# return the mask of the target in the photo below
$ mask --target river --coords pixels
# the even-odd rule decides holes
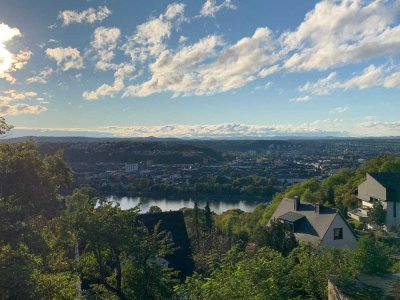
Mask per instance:
[[[108,200],[120,203],[121,209],[127,209],[137,206],[141,201],[141,212],[147,212],[151,206],[156,206],[160,207],[162,211],[178,210],[184,207],[193,208],[194,206],[194,200],[190,199],[186,200],[180,199],[158,199],[142,197],[124,197],[111,196],[107,197]],[[236,201],[210,200],[210,209],[214,212],[218,214],[222,213],[228,210],[235,209],[239,209],[246,212],[252,212],[255,208],[261,202],[245,201],[238,200]],[[199,208],[204,208],[206,204],[206,200],[203,199],[198,201]]]

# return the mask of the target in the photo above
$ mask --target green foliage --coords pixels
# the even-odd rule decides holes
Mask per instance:
[[[257,235],[256,242],[257,246],[266,246],[279,252],[286,256],[295,248],[298,246],[296,239],[292,231],[284,224],[280,222],[275,220],[271,220],[269,226],[265,228],[260,228],[256,231]]]
[[[0,116],[0,136],[5,134],[10,131],[13,127],[12,125],[7,124],[4,118]]]
[[[294,249],[292,253],[289,255],[288,260],[292,261],[294,265],[290,272],[289,277],[292,284],[292,288],[301,299],[327,299],[327,285],[328,279],[332,276],[342,279],[352,278],[355,274],[351,267],[351,252],[348,250],[343,250],[331,248],[327,249],[311,246],[313,245],[302,245],[301,247]]]
[[[77,288],[78,278],[83,279],[84,293],[87,297],[97,297],[111,299],[151,299],[170,298],[173,292],[172,287],[177,283],[175,272],[161,266],[158,259],[174,251],[166,234],[155,229],[154,233],[149,232],[136,221],[137,207],[123,212],[119,207],[103,201],[96,191],[87,187],[77,190],[66,199],[67,209],[61,209],[59,191],[70,186],[73,178],[71,170],[62,159],[62,151],[41,158],[35,145],[31,143],[11,144],[0,144],[0,216],[2,221],[0,225],[0,299],[73,299],[80,296]]]
[[[365,163],[356,169],[343,169],[339,171],[322,181],[312,178],[298,184],[290,186],[283,194],[281,197],[293,198],[295,196],[299,196],[302,201],[314,203],[318,202],[337,207],[345,213],[347,209],[356,207],[357,201],[354,196],[359,184],[365,180],[365,176],[367,172],[393,172],[400,171],[400,159],[398,159],[392,155],[382,155]]]
[[[68,210],[60,217],[53,221],[53,232],[57,235],[56,240],[62,242],[59,246],[65,255],[72,252],[76,246],[80,251],[79,258],[75,255],[72,262],[77,272],[85,282],[92,283],[88,293],[100,295],[111,294],[120,298],[148,299],[153,297],[157,298],[171,296],[173,286],[176,282],[174,278],[175,274],[171,270],[163,268],[157,261],[174,250],[169,245],[166,234],[157,230],[153,234],[149,233],[145,227],[140,227],[136,220],[138,208],[127,210],[121,210],[119,206],[101,200],[90,189],[74,191],[73,195],[67,198],[67,204]],[[97,202],[97,209],[93,208]],[[65,245],[64,241],[70,242]]]
[[[178,293],[182,295],[184,299],[278,299],[287,299],[290,294],[288,281],[286,276],[290,269],[290,265],[286,264],[285,259],[277,252],[263,247],[254,254],[240,253],[234,251],[230,253],[224,261],[222,265],[211,274],[210,278],[204,279],[197,275],[187,280],[186,284],[182,286],[178,289]]]
[[[353,266],[357,271],[369,274],[383,273],[387,271],[387,270],[390,265],[390,260],[388,256],[388,248],[384,245],[373,238],[369,236],[361,236],[358,241],[353,257]]]
[[[254,253],[237,252],[234,248],[223,261],[220,267],[214,270],[210,276],[205,278],[197,274],[187,280],[185,284],[177,288],[177,292],[185,299],[314,299],[327,299],[327,280],[332,274],[341,277],[350,277],[354,275],[349,268],[350,255],[349,251],[324,249],[319,248],[302,246],[294,250],[288,257],[284,257],[278,252],[268,248],[260,248]]]
[[[204,218],[204,228],[206,232],[211,232],[213,225],[212,213],[210,209],[210,208],[208,200],[205,207]]]
[[[391,159],[383,163],[379,170],[381,172],[400,172],[400,159],[398,158],[389,158]]]
[[[260,225],[264,225],[268,224],[269,221],[275,211],[279,205],[281,200],[282,199],[284,195],[281,193],[279,194],[277,194],[272,201],[268,204],[263,213],[260,223]]]
[[[149,213],[158,213],[162,212],[161,208],[157,206],[154,205],[149,208]]]
[[[38,265],[35,256],[30,253],[28,247],[25,245],[21,244],[15,247],[8,245],[1,247],[0,252],[0,294],[2,299],[34,299],[32,291],[35,285],[34,276],[34,272]]]
[[[52,254],[47,240],[44,231],[50,220],[59,213],[60,203],[59,190],[72,183],[72,172],[62,159],[62,153],[58,153],[41,158],[37,149],[33,143],[23,143],[15,144],[1,143],[0,148],[0,217],[1,221],[0,230],[0,272],[4,272],[0,276],[4,280],[0,287],[0,294],[12,299],[39,299],[43,293],[49,294],[52,290],[59,294],[60,288],[56,290],[50,288],[50,284],[60,279],[58,272],[60,266],[51,258]],[[70,286],[68,281],[63,281],[67,290]],[[51,281],[45,279],[51,277]]]
[[[380,228],[385,224],[386,218],[386,209],[385,211],[382,205],[379,201],[376,201],[373,205],[372,209],[370,210],[369,215],[371,222],[377,226],[379,228]]]
[[[2,143],[0,146],[0,181],[2,185],[0,192],[1,204],[1,211],[6,210],[10,213],[9,217],[12,218],[11,222],[26,220],[31,217],[37,215],[42,215],[48,218],[56,214],[60,204],[58,194],[60,188],[70,185],[72,181],[72,171],[62,159],[62,153],[57,153],[52,156],[48,156],[44,159],[41,158],[37,149],[33,143],[24,143],[14,144]]]

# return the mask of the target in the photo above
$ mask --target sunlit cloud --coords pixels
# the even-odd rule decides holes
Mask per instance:
[[[12,28],[5,24],[0,22],[0,78],[3,78],[7,81],[12,84],[16,84],[16,79],[12,75],[13,72],[23,69],[31,57],[33,52],[27,50],[23,50],[16,54],[11,53],[6,47],[7,43],[17,37],[21,36],[21,31],[17,28]]]
[[[79,69],[83,68],[83,59],[80,54],[80,52],[78,49],[69,47],[65,48],[58,47],[56,48],[50,48],[46,49],[46,55],[50,58],[54,59],[59,67],[64,71],[66,71],[72,69]]]
[[[294,102],[298,103],[307,102],[311,100],[311,97],[307,95],[306,96],[294,98],[289,99],[289,102]]]
[[[62,22],[62,26],[67,26],[74,23],[87,23],[91,24],[96,22],[100,22],[107,18],[107,17],[111,15],[111,11],[105,5],[96,9],[94,8],[89,8],[85,10],[80,12],[72,10],[65,10],[60,12],[58,17]]]
[[[33,130],[40,132],[70,132],[81,133],[106,135],[116,137],[147,137],[151,136],[163,138],[171,137],[186,138],[241,138],[239,137],[265,138],[285,135],[290,136],[324,136],[328,135],[345,136],[349,133],[337,129],[342,122],[340,119],[324,119],[298,125],[289,124],[251,125],[231,123],[212,125],[174,125],[152,126],[108,126],[92,128],[43,128],[21,127],[16,127],[16,129]]]
[[[342,89],[340,90],[358,89],[360,90],[372,87],[378,86],[386,88],[395,88],[400,87],[400,72],[391,70],[392,68],[385,65],[380,66],[370,65],[364,69],[361,73],[354,76],[346,80],[341,81],[337,79],[337,73],[335,72],[330,73],[327,77],[320,79],[315,82],[308,82],[302,86],[299,87],[299,91],[310,93],[317,95],[329,95],[333,90]]]
[[[216,0],[206,0],[201,9],[200,14],[201,16],[206,17],[215,17],[215,14],[221,10],[225,8],[228,9],[233,9],[233,10],[237,9],[237,6],[233,4],[234,3],[230,0],[224,0],[219,4],[218,5]]]
[[[46,67],[46,68],[39,72],[38,74],[31,77],[27,78],[27,82],[30,83],[39,83],[43,84],[47,83],[48,78],[54,73],[54,70],[52,68],[48,67]]]
[[[48,109],[44,106],[40,105],[18,104],[0,103],[0,114],[5,116],[9,116],[27,114],[38,114],[43,112],[47,110]]]

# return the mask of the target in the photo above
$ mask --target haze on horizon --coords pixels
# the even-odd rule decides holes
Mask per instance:
[[[5,0],[0,3],[0,115],[15,126],[10,137],[29,135],[59,136],[215,138],[264,138],[286,136],[322,137],[329,136],[400,136],[400,108],[399,104],[400,70],[400,0],[326,0],[322,1],[272,0],[218,0],[186,1],[104,0],[80,1],[25,0],[15,1]]]

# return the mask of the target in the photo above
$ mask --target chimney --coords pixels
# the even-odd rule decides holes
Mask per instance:
[[[300,198],[297,196],[295,196],[294,199],[294,211],[295,211],[299,210],[300,206]]]
[[[319,214],[322,212],[323,204],[319,203],[316,203],[315,206],[315,212]]]

